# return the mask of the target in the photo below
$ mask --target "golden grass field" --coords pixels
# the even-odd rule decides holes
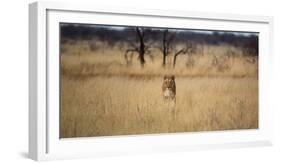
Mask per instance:
[[[61,96],[60,137],[64,138],[75,137],[107,136],[118,135],[144,134],[223,130],[242,129],[253,129],[258,128],[258,57],[248,57],[241,55],[241,50],[229,46],[223,45],[217,46],[205,45],[204,51],[204,55],[194,55],[192,58],[184,55],[178,57],[176,68],[172,68],[172,56],[168,57],[166,69],[161,67],[162,57],[159,51],[154,50],[155,56],[153,61],[147,57],[145,67],[141,69],[136,55],[134,58],[131,66],[127,66],[124,57],[124,51],[121,49],[105,49],[92,52],[87,46],[87,43],[81,41],[71,45],[64,43],[61,58]],[[176,101],[175,106],[163,101],[161,86],[164,74],[174,74],[177,88]],[[230,50],[236,55],[226,58],[225,53]],[[217,58],[215,64],[213,58]]]

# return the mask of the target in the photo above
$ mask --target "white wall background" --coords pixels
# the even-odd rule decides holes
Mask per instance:
[[[199,151],[192,151],[176,153],[153,154],[147,155],[137,155],[103,158],[93,159],[71,160],[66,162],[120,162],[124,163],[139,162],[214,162],[218,163],[221,162],[235,163],[240,162],[281,162],[281,104],[278,102],[281,101],[281,54],[279,54],[281,47],[281,5],[278,0],[257,0],[253,1],[239,0],[170,0],[113,0],[91,0],[103,5],[112,5],[116,6],[158,9],[183,10],[194,11],[233,13],[234,14],[244,14],[274,16],[275,20],[274,31],[275,70],[276,75],[274,83],[276,87],[276,91],[271,95],[274,99],[276,108],[275,113],[275,121],[274,125],[275,129],[275,141],[273,147],[246,148],[234,149]],[[0,112],[0,162],[32,162],[27,158],[28,138],[28,76],[28,3],[33,2],[29,0],[7,0],[1,2],[0,9],[0,77]],[[82,3],[85,1],[81,0],[78,2]]]

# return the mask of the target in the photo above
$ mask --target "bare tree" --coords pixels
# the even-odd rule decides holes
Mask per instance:
[[[143,67],[145,63],[145,59],[144,56],[145,54],[149,54],[149,46],[146,46],[144,38],[145,34],[145,33],[144,29],[140,27],[136,27],[135,29],[138,42],[139,43],[135,44],[131,42],[129,42],[129,46],[132,48],[127,49],[125,53],[125,59],[128,65],[129,64],[130,64],[134,53],[136,53],[138,54],[138,58],[142,67]],[[130,56],[127,55],[131,54],[130,55]]]
[[[139,52],[139,58],[141,66],[142,66],[142,68],[145,63],[144,55],[145,53],[144,35],[144,30],[142,28],[138,28],[137,26],[136,30],[139,41],[139,49],[138,54]]]
[[[195,43],[188,41],[185,46],[181,49],[175,51],[173,61],[173,67],[175,68],[177,56],[180,55],[188,55],[189,57],[193,54],[197,52],[196,51],[197,48]]]
[[[181,49],[175,52],[173,60],[173,67],[175,68],[177,56],[181,54],[186,54],[187,52],[186,48],[182,48],[184,49]]]
[[[162,43],[159,47],[159,48],[161,51],[163,55],[163,57],[162,66],[165,67],[166,65],[166,57],[170,54],[172,49],[173,49],[172,44],[172,42],[174,38],[175,34],[171,32],[167,29],[163,31],[162,42]]]

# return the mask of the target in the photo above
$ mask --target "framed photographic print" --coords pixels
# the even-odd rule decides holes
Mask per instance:
[[[40,160],[60,159],[97,156],[104,156],[139,153],[162,152],[184,150],[268,145],[272,144],[273,107],[271,102],[270,95],[273,89],[270,85],[272,77],[272,27],[273,19],[269,17],[177,11],[164,11],[160,10],[105,7],[99,7],[95,5],[46,2],[31,3],[29,10],[29,124],[29,155],[31,159]]]

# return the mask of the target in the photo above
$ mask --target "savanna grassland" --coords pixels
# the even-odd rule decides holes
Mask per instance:
[[[61,57],[61,94],[60,136],[61,138],[142,134],[186,132],[243,129],[253,129],[258,128],[258,56],[242,55],[241,49],[227,45],[204,45],[204,49],[200,53],[192,55],[178,55],[176,67],[172,66],[172,55],[167,58],[166,68],[163,68],[161,54],[152,58],[145,56],[146,62],[144,67],[140,66],[137,55],[133,56],[129,65],[125,60],[123,48],[105,48],[92,51],[87,42],[78,41],[62,44]],[[175,106],[163,101],[161,86],[164,74],[171,74],[175,75],[177,90]],[[161,53],[155,49],[151,53]]]

